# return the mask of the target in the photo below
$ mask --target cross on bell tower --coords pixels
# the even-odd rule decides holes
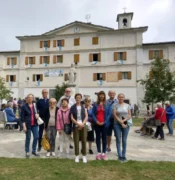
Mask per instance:
[[[126,9],[128,8],[124,7],[123,9],[125,14],[126,13]]]

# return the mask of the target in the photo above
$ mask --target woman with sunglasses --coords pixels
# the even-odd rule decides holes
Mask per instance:
[[[57,115],[58,107],[56,107],[57,102],[56,99],[52,98],[49,101],[49,108],[47,112],[46,113],[48,118],[46,119],[45,124],[45,133],[46,133],[49,140],[50,148],[51,149],[47,152],[46,156],[49,157],[51,155],[55,157],[55,141],[57,132],[56,127]]]

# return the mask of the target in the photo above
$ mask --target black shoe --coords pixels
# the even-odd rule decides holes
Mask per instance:
[[[70,144],[69,148],[72,149],[73,149],[73,146]]]
[[[153,136],[152,139],[157,139],[157,138]]]
[[[159,140],[166,140],[163,138],[159,138]]]
[[[40,152],[41,151],[41,147],[38,147],[37,151]]]
[[[35,152],[32,152],[33,155],[37,157],[41,156]]]
[[[89,154],[93,154],[93,152],[90,148],[89,150]]]
[[[29,159],[30,157],[30,153],[26,153],[26,158]]]

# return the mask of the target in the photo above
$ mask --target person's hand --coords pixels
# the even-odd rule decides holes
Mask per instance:
[[[58,131],[60,135],[62,134],[62,130],[60,130]]]
[[[121,125],[123,129],[124,127],[124,129],[128,126],[122,123]]]
[[[35,114],[36,119],[40,118],[39,117],[39,114]]]
[[[23,126],[23,130],[26,134],[27,130],[26,126]]]
[[[101,123],[97,121],[96,124],[100,126],[101,126]]]
[[[43,136],[46,135],[46,130],[44,128],[43,132]]]
[[[84,124],[82,123],[78,123],[78,129],[80,129],[80,130],[84,128]]]
[[[118,121],[122,126],[123,122],[122,120],[118,120]]]
[[[102,127],[104,124],[104,122],[100,123],[101,125]]]

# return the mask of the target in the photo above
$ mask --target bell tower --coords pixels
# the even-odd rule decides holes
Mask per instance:
[[[126,13],[124,12],[123,14],[119,14],[117,15],[118,29],[122,29],[131,28],[132,27],[131,22],[132,22],[133,14],[132,12],[128,13]]]

